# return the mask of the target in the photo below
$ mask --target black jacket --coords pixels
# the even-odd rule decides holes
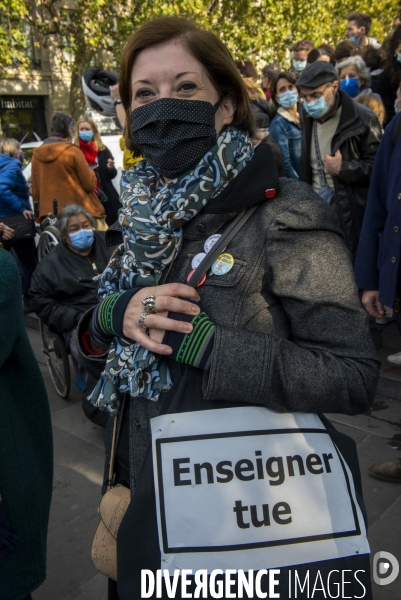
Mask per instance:
[[[401,68],[400,71],[400,79],[397,84],[392,81],[391,72],[390,68],[386,68],[379,76],[374,90],[372,86],[372,90],[376,93],[379,94],[385,107],[386,115],[385,126],[391,121],[395,114],[395,104],[397,88],[401,80]]]
[[[105,149],[99,152],[97,158],[99,166],[97,171],[100,182],[100,186],[103,192],[107,195],[108,201],[104,206],[106,213],[106,221],[109,226],[116,221],[118,217],[118,210],[121,206],[119,199],[119,195],[113,184],[113,180],[117,175],[117,171],[115,167],[112,169],[108,169],[107,164],[108,159],[114,159],[109,149],[106,147]]]
[[[339,124],[331,144],[331,152],[333,156],[338,149],[342,153],[342,163],[340,173],[333,178],[335,189],[335,196],[332,204],[339,218],[341,227],[344,234],[346,243],[353,257],[355,256],[364,215],[374,160],[382,137],[382,131],[377,118],[368,108],[355,102],[347,94],[339,90],[342,111]],[[302,107],[300,114],[301,118],[302,142],[300,173],[300,180],[312,184],[312,178],[311,161],[310,161],[313,119],[307,115]]]
[[[284,161],[283,160],[281,152],[279,147],[275,141],[269,133],[260,143],[260,145],[265,145],[265,144],[269,145],[272,151],[276,166],[280,177],[286,177]]]
[[[256,101],[251,99],[251,107],[253,115],[257,124],[258,128],[268,128],[270,123],[271,113],[268,102],[263,99]]]
[[[71,331],[77,324],[80,318],[84,313],[98,302],[97,291],[98,283],[92,278],[103,271],[108,263],[112,249],[105,246],[104,233],[96,231],[93,248],[94,254],[93,264],[88,258],[71,251],[64,241],[59,244],[40,262],[33,275],[29,295],[35,305],[35,311],[38,316],[52,331],[61,333]]]

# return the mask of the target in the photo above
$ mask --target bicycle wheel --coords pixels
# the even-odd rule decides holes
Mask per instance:
[[[39,239],[37,251],[38,251],[38,257],[39,263],[59,242],[59,232],[57,228],[53,226],[48,226],[41,234]]]
[[[47,364],[53,384],[58,394],[64,399],[68,398],[70,390],[71,377],[68,353],[64,339],[62,335],[51,333],[46,325],[40,320],[40,331],[43,343],[43,351],[46,357]]]

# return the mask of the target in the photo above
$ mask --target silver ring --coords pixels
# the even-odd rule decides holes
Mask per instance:
[[[155,309],[155,297],[153,294],[148,296],[142,300],[142,303],[146,312],[149,314],[153,314],[156,312]]]
[[[145,320],[149,313],[142,313],[139,318],[138,321],[140,326],[147,331],[148,329],[148,328],[145,323]]]

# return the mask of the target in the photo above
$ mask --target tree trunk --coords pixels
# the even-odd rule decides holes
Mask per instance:
[[[83,72],[86,67],[89,66],[89,60],[86,61],[84,52],[82,52],[80,56],[75,56],[75,62],[72,66],[71,73],[71,84],[69,98],[69,109],[70,113],[74,118],[76,120],[80,118],[84,113],[85,107],[85,97],[82,89],[82,85],[81,81]]]

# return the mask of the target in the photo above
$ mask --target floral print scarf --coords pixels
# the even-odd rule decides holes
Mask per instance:
[[[122,191],[120,200],[123,208],[119,210],[119,221],[122,228],[123,242],[113,253],[108,265],[100,278],[99,295],[102,300],[111,294],[139,287],[150,287],[158,285],[163,271],[175,260],[182,246],[182,226],[199,213],[210,200],[219,195],[228,184],[250,161],[254,154],[253,144],[248,134],[228,126],[218,137],[216,145],[208,151],[191,172],[166,184],[158,186],[159,175],[145,159],[124,174],[121,187]],[[89,398],[92,403],[114,414],[118,411],[120,394],[128,394],[132,397],[143,397],[156,402],[162,391],[171,389],[172,383],[166,359],[152,353],[131,340],[115,337],[110,348],[105,368],[100,380]]]

